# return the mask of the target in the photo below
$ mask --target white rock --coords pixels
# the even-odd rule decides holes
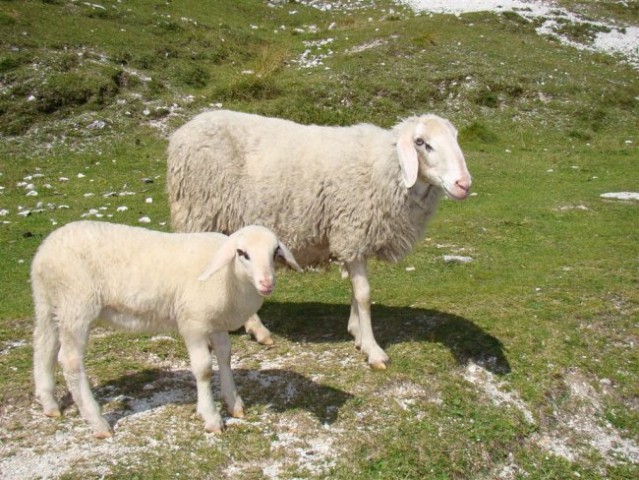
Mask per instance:
[[[473,257],[454,255],[444,255],[443,258],[446,263],[469,263],[473,261]]]
[[[87,129],[103,129],[106,125],[106,123],[104,121],[100,120],[96,120],[87,126]]]
[[[630,200],[635,200],[639,201],[639,192],[612,192],[610,193],[604,193],[599,196],[607,199]]]

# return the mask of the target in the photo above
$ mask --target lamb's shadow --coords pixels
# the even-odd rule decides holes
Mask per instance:
[[[395,344],[406,342],[430,342],[439,343],[447,347],[460,365],[465,365],[470,361],[480,365],[495,374],[508,374],[511,369],[501,341],[468,319],[449,313],[428,309],[401,307],[391,307],[377,304],[372,307],[373,326],[376,338],[382,348]],[[275,334],[284,336],[295,341],[320,342],[333,341],[337,342],[352,341],[352,337],[345,331],[350,310],[350,305],[321,303],[288,303],[268,302],[260,312],[260,316],[268,328]]]
[[[284,370],[260,370],[234,369],[233,373],[238,389],[248,411],[260,405],[270,411],[280,413],[290,410],[302,409],[308,411],[322,424],[331,424],[336,421],[341,407],[354,396],[341,390],[321,384],[295,372]],[[170,404],[179,405],[192,404],[195,409],[197,398],[195,380],[190,370],[169,371],[160,369],[147,369],[138,373],[123,376],[99,386],[96,390],[96,396],[100,405],[111,402],[118,403],[115,407],[106,411],[105,418],[112,425],[123,418]],[[220,400],[219,379],[215,370],[213,379],[215,402],[224,414],[225,410]]]

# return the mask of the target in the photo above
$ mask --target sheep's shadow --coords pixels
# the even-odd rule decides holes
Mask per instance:
[[[288,410],[307,410],[322,424],[331,424],[336,421],[341,407],[354,396],[339,389],[323,385],[293,371],[270,369],[262,370],[233,369],[234,379],[248,411],[260,405],[272,412],[282,413]],[[123,418],[170,404],[179,405],[196,405],[197,399],[195,380],[190,370],[177,370],[147,369],[136,373],[122,376],[97,387],[95,393],[100,404],[116,403],[115,407],[106,409],[105,417],[112,426]],[[212,384],[216,401],[224,416],[225,410],[221,402],[217,372],[215,370]]]
[[[372,306],[373,326],[376,338],[382,348],[405,342],[432,342],[441,344],[448,348],[460,366],[472,361],[495,374],[508,374],[511,370],[502,342],[468,319],[452,314],[435,310],[404,307],[391,307],[377,304]],[[308,303],[289,303],[267,302],[260,312],[260,317],[268,328],[276,335],[281,335],[295,341],[309,342],[352,341],[352,337],[347,333],[346,328],[350,309],[350,305],[312,302]]]

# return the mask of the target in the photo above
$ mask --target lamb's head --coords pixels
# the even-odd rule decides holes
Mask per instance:
[[[464,156],[457,142],[457,132],[455,128],[449,121],[434,115],[424,115],[409,119],[396,127],[398,136],[397,151],[404,182],[407,188],[411,187],[419,180],[434,185],[442,189],[448,197],[457,200],[465,199],[468,195],[471,184],[471,177],[466,165]]]
[[[235,261],[235,275],[242,279],[251,282],[261,296],[268,296],[273,292],[275,285],[275,259],[280,256],[288,265],[297,270],[302,271],[294,257],[285,245],[281,243],[272,231],[264,227],[252,225],[242,228],[230,236],[215,253],[211,262],[203,274],[199,277],[200,281],[205,281],[216,272]]]

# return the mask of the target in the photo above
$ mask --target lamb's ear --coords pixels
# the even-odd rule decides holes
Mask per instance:
[[[406,187],[409,188],[413,186],[417,180],[419,165],[417,151],[414,145],[411,133],[409,132],[400,137],[397,143],[397,152],[403,181]]]
[[[294,269],[299,272],[303,271],[288,248],[281,242],[278,242],[279,249],[277,254],[284,259],[288,265]]]
[[[228,238],[215,253],[206,269],[197,279],[201,281],[206,281],[216,272],[233,261],[236,251],[235,246],[235,242],[232,238]]]

